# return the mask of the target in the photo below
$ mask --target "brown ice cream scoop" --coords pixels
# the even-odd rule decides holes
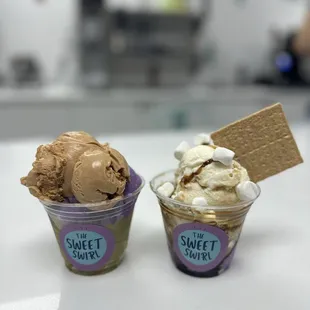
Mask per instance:
[[[81,202],[95,202],[113,198],[118,195],[122,195],[124,188],[129,177],[129,168],[127,163],[123,156],[117,151],[109,147],[109,144],[101,144],[93,137],[85,132],[78,131],[76,132],[67,132],[60,135],[53,143],[41,146],[37,149],[36,158],[33,164],[33,168],[26,177],[21,178],[21,183],[29,188],[30,193],[36,197],[45,200],[63,201],[66,198],[72,198],[77,193],[77,199]],[[75,191],[71,186],[74,185]],[[103,179],[100,180],[101,175]]]
[[[72,131],[70,132],[66,132],[60,135],[56,138],[56,141],[59,141],[67,143],[77,143],[94,144],[100,146],[100,144],[94,137],[87,133],[83,131]]]
[[[71,183],[74,167],[77,162],[79,158],[84,152],[88,150],[92,151],[97,149],[97,150],[102,148],[100,144],[94,142],[86,143],[78,142],[80,141],[68,140],[71,142],[63,142],[64,147],[66,155],[67,162],[64,173],[64,182],[63,189],[65,198],[66,197],[72,197],[73,193],[71,187]]]
[[[64,173],[64,169],[66,165],[66,158],[65,151],[64,147],[62,143],[54,143],[52,144],[42,145],[38,147],[36,155],[36,159],[32,166],[33,166],[32,170],[29,172],[28,176],[21,178],[21,183],[29,188],[30,193],[34,196],[44,200],[49,199],[49,200],[60,201],[60,202],[64,200],[63,193]]]
[[[72,190],[75,197],[80,203],[91,203],[103,201],[107,199],[111,199],[122,195],[129,177],[129,168],[127,162],[121,154],[115,150],[108,147],[94,150],[89,150],[83,153],[75,165],[71,183]]]
[[[90,150],[94,150],[103,148],[107,148],[107,144],[100,144],[94,137],[83,131],[72,131],[70,132],[66,132],[57,137],[56,141],[62,142],[64,145],[67,161],[66,168],[65,166],[64,176],[63,193],[65,197],[72,197],[73,195],[71,184],[72,176],[74,167],[77,162],[79,158],[85,151]]]

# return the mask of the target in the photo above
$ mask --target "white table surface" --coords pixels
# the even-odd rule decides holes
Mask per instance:
[[[30,170],[37,144],[49,141],[20,141],[0,143],[1,160],[0,167],[1,204],[2,212],[0,219],[0,310],[31,310],[138,309],[163,309],[194,310],[198,309],[235,310],[275,310],[310,309],[310,165],[307,159],[310,153],[310,127],[306,125],[297,125],[292,128],[306,163],[262,182],[262,194],[248,215],[233,263],[230,269],[218,277],[206,279],[195,278],[184,274],[175,269],[169,257],[159,208],[147,183],[137,203],[132,226],[130,241],[125,260],[121,266],[113,272],[100,276],[88,277],[72,274],[65,268],[46,214],[40,205],[19,182],[19,178]],[[172,155],[175,146],[184,138],[191,139],[193,134],[189,132],[184,134],[176,133],[135,135],[102,137],[101,142],[107,139],[127,157],[130,164],[149,181],[153,175],[167,169],[175,167],[176,163]]]

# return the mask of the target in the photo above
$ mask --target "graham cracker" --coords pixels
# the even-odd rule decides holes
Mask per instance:
[[[261,110],[251,115],[233,123],[211,134],[211,137],[215,145],[228,148],[234,151],[236,155],[235,160],[239,162],[242,166],[246,168],[252,181],[257,182],[279,173],[287,169],[302,163],[303,161],[287,121],[281,104],[277,103]]]

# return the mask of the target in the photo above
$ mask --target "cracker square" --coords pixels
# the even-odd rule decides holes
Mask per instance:
[[[236,155],[235,159],[243,166],[247,169],[250,177],[253,182],[257,182],[279,173],[287,169],[295,166],[303,162],[302,158],[290,129],[281,104],[277,103],[261,110],[249,116],[235,122],[211,134],[214,144],[223,147],[233,150]]]

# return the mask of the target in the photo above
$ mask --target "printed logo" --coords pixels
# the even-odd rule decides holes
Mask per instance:
[[[70,263],[79,270],[84,271],[93,271],[101,269],[109,260],[113,252],[115,244],[114,237],[111,231],[104,227],[95,225],[72,224],[64,227],[60,233],[60,241],[62,249]]]
[[[228,243],[228,237],[224,231],[216,227],[205,224],[197,223],[187,223],[177,226],[173,232],[174,244],[173,242],[174,251],[185,266],[194,271],[207,271],[216,267],[224,258],[227,251]]]

